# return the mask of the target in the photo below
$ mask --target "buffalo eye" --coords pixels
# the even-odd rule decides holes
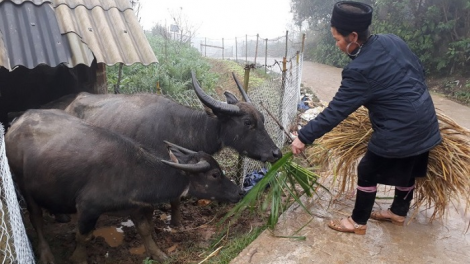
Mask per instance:
[[[216,178],[220,177],[220,173],[218,172],[216,172],[212,174],[212,176],[214,179],[218,179]]]
[[[244,125],[247,126],[252,126],[252,124],[251,120],[245,119],[244,121]]]

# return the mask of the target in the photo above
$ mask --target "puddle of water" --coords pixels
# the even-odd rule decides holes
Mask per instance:
[[[124,236],[125,235],[121,232],[115,227],[103,227],[95,230],[93,233],[94,236],[98,236],[103,237],[107,244],[112,247],[116,247],[122,244]]]
[[[138,255],[143,255],[145,253],[145,249],[144,245],[141,245],[141,246],[134,248],[130,248],[129,251],[131,254]]]

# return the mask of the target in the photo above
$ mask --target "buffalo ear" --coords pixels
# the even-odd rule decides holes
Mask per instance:
[[[238,100],[236,96],[228,91],[225,91],[224,94],[226,98],[228,104],[234,104],[238,103]]]
[[[204,110],[209,117],[215,118],[217,117],[213,111],[212,109],[205,105],[202,106],[204,106]]]
[[[171,150],[170,147],[168,150],[170,158],[171,161],[175,163],[179,163],[179,160],[178,159]]]

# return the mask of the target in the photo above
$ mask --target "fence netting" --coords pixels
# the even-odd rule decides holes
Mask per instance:
[[[4,139],[4,128],[0,123],[0,172],[1,176],[0,201],[0,263],[5,263],[25,264],[34,263],[34,257],[32,249],[26,233],[21,214],[20,208],[10,170],[6,156],[6,151]]]
[[[244,46],[240,44],[235,45],[241,49],[235,52],[231,47],[227,47],[227,40],[223,41],[226,48],[223,57],[220,49],[208,47],[212,52],[207,53],[205,49],[200,50],[202,55],[218,59],[226,59],[235,60],[246,67],[250,66],[255,70],[263,70],[268,73],[266,81],[257,87],[248,86],[248,95],[251,101],[264,116],[266,129],[276,145],[282,150],[288,141],[286,134],[295,123],[298,103],[300,102],[300,94],[303,58],[301,37],[294,35],[295,42],[292,38],[280,37],[273,40],[258,41],[258,52],[256,52],[256,46]],[[229,149],[225,149],[213,156],[224,168],[226,175],[242,185],[246,175],[255,172],[259,172],[266,168],[266,164],[246,157],[240,160],[237,153]],[[202,109],[203,107],[193,91],[189,90],[172,96],[173,99],[185,105]],[[210,40],[210,46],[222,45],[221,41]],[[217,100],[226,101],[222,95],[211,94]],[[243,43],[257,43],[254,38]],[[284,130],[280,129],[281,124]]]
[[[269,134],[277,146],[282,150],[286,145],[286,133],[280,129],[278,122],[288,131],[291,125],[295,123],[297,108],[300,98],[301,79],[303,59],[302,46],[302,36],[298,34],[285,34],[287,35],[272,39],[265,39],[258,36],[247,36],[242,38],[224,39],[226,40],[205,39],[200,51],[202,56],[223,60],[234,60],[244,67],[250,67],[254,71],[265,71],[265,82],[255,87],[249,83],[248,95],[258,110],[262,112],[265,118],[265,126]],[[242,158],[233,150],[226,148],[213,156],[225,171],[226,175],[242,185],[246,175],[266,168],[266,164],[247,158]],[[202,110],[203,106],[192,89],[170,95],[164,95],[183,105]],[[139,93],[148,92],[135,87],[128,87],[122,90],[128,93]],[[221,101],[227,100],[223,94],[209,93],[212,97]],[[224,49],[218,48],[223,46]]]

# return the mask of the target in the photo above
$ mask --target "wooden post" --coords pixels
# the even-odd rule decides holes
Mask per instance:
[[[244,87],[245,93],[248,93],[248,87],[250,71],[250,65],[246,64],[244,70],[245,68],[244,81]],[[237,166],[237,179],[241,179],[242,177],[241,173],[242,173],[243,158],[239,153],[238,157]]]
[[[97,65],[95,75],[96,80],[93,88],[93,92],[97,94],[107,94],[107,85],[106,68],[106,64],[102,63],[97,63]]]
[[[246,36],[245,39],[245,53],[246,57],[245,64],[248,64],[247,60],[248,50],[248,46],[247,35],[244,36]]]
[[[268,40],[266,37],[265,42],[265,73],[267,73],[267,64],[268,48]]]
[[[118,75],[118,79],[116,84],[114,88],[114,93],[116,94],[120,94],[120,84],[122,76],[122,73],[123,63],[120,63],[119,66]]]
[[[235,37],[235,57],[237,63],[238,61],[238,52],[237,41],[237,37]]]
[[[204,51],[205,49],[204,56],[207,57],[207,38],[205,38],[205,44]]]
[[[287,57],[288,53],[288,31],[286,31],[286,35],[285,50],[285,57]]]
[[[286,66],[287,62],[288,48],[288,31],[286,31],[286,40],[285,55],[283,58],[282,66],[283,64],[282,71],[282,76],[281,91],[280,102],[279,102],[281,106],[279,109],[278,116],[281,117],[282,117],[283,103],[283,99],[285,95],[286,83],[287,68]]]
[[[257,34],[256,46],[255,53],[254,64],[256,65],[257,56],[258,52],[258,48],[259,34]]]
[[[160,86],[160,82],[158,81],[157,80],[156,87],[156,93],[158,94],[162,94],[162,91]]]
[[[304,33],[303,32],[302,41],[301,52],[304,53],[304,49],[305,45],[306,34]]]
[[[250,68],[249,64],[246,64],[244,70],[245,70],[244,79],[244,89],[246,93],[248,93],[248,89],[250,73]]]

